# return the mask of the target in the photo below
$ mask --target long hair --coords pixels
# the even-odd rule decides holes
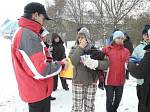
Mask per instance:
[[[52,44],[56,44],[56,42],[54,40],[57,38],[59,38],[59,42],[57,43],[64,43],[60,36],[56,33],[53,33],[51,39]]]

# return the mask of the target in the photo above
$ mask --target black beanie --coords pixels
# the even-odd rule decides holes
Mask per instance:
[[[45,18],[45,19],[50,20],[50,19],[46,13],[46,11],[44,7],[45,6],[41,4],[36,2],[32,2],[28,4],[24,7],[24,14],[31,14],[37,12],[40,14],[43,14]]]

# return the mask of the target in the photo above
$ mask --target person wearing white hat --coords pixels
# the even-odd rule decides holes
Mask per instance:
[[[115,31],[113,34],[113,40],[120,38],[118,39],[124,39],[124,33],[121,31]]]
[[[117,112],[118,107],[122,98],[123,89],[125,82],[125,64],[128,60],[130,54],[128,49],[124,48],[123,42],[124,40],[124,33],[121,31],[115,31],[113,35],[113,40],[111,44],[107,46],[102,49],[103,52],[107,57],[109,61],[109,67],[108,72],[106,76],[105,82],[106,98],[106,108],[107,112]]]
[[[72,88],[72,108],[71,112],[83,112],[81,111],[88,112],[94,112],[95,110],[95,106],[94,101],[95,103],[95,98],[97,87],[97,81],[99,78],[99,71],[97,71],[98,67],[102,65],[99,61],[104,59],[104,55],[101,50],[99,52],[95,49],[94,48],[91,37],[90,36],[89,30],[85,27],[82,27],[78,33],[77,36],[76,44],[71,50],[69,54],[69,57],[72,63],[73,67],[73,71]],[[92,53],[93,51],[97,54],[98,58],[102,58],[100,59],[94,59],[95,56],[91,55],[94,53]],[[93,56],[93,60],[92,58]]]

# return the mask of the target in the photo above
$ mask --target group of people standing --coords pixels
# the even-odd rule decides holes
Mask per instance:
[[[127,63],[130,55],[130,52],[124,46],[124,33],[121,31],[115,31],[113,35],[113,40],[111,44],[99,50],[94,49],[94,45],[90,36],[89,30],[87,28],[83,27],[84,28],[81,28],[77,35],[77,39],[75,47],[74,46],[70,52],[69,56],[74,67],[74,73],[72,81],[72,99],[73,101],[72,112],[82,112],[84,109],[84,112],[94,112],[95,108],[94,104],[96,91],[97,89],[97,81],[101,78],[99,78],[102,74],[103,76],[103,71],[107,68],[106,65],[105,61],[109,61],[109,69],[105,77],[105,82],[106,96],[106,108],[107,112],[116,112],[122,97],[124,82],[125,84],[125,63]],[[107,60],[104,59],[107,58]]]
[[[108,60],[109,64],[107,72],[104,78],[104,82],[106,93],[106,112],[117,112],[118,107],[121,100],[124,86],[126,79],[129,79],[129,71],[133,77],[137,78],[137,97],[139,101],[138,104],[138,112],[150,112],[150,102],[149,98],[150,94],[149,84],[149,63],[150,35],[150,25],[145,25],[143,30],[141,34],[142,34],[142,40],[138,46],[134,48],[129,36],[125,33],[119,30],[113,31],[112,40],[109,45],[103,47],[102,50],[96,51],[98,50],[93,50],[93,44],[88,29],[84,27],[80,29],[77,35],[77,39],[75,47],[74,46],[69,55],[71,61],[74,66],[74,76],[72,82],[72,99],[73,101],[72,112],[77,112],[75,111],[82,112],[83,110],[86,112],[94,112],[95,107],[94,104],[97,85],[96,81],[100,78],[96,77],[99,73],[99,77],[103,75],[106,68],[102,69],[107,65],[104,62],[105,56]],[[100,59],[92,57],[94,56],[100,57],[98,58]],[[99,82],[103,82],[100,79]]]
[[[104,47],[100,50],[95,47],[91,36],[89,30],[85,27],[83,27],[78,30],[75,44],[72,48],[70,52],[68,57],[69,57],[73,66],[72,91],[72,107],[71,112],[95,112],[95,106],[94,104],[95,100],[95,96],[97,89],[97,84],[98,80],[105,85],[106,95],[106,112],[117,112],[122,96],[124,86],[127,75],[130,71],[132,75],[138,79],[137,92],[139,100],[139,112],[149,112],[150,107],[149,92],[149,67],[148,65],[150,60],[149,57],[150,46],[149,44],[149,37],[150,33],[149,28],[143,30],[143,42],[140,43],[139,47],[137,46],[134,51],[130,39],[128,35],[119,30],[115,31],[112,36],[112,41],[109,45]],[[65,53],[65,49],[63,45],[63,41],[57,33],[53,33],[51,39],[52,45],[48,45],[44,39],[46,39],[42,36],[43,30],[44,32],[43,25],[45,20],[50,20],[43,5],[39,3],[35,2],[31,2],[24,7],[24,12],[23,16],[19,20],[19,25],[20,27],[15,34],[13,38],[11,47],[12,53],[12,60],[15,73],[18,84],[19,92],[20,96],[22,100],[28,103],[29,108],[29,112],[50,112],[50,105],[51,95],[52,91],[56,91],[57,87],[58,79],[58,75],[60,71],[67,68],[68,64]],[[63,89],[69,90],[67,82],[65,78],[60,78],[61,80]],[[133,60],[130,61],[130,56],[136,57],[137,59],[141,58],[138,64],[132,63]],[[137,69],[141,69],[139,73],[135,72]],[[128,64],[129,71],[125,70]],[[136,53],[137,49],[140,51]],[[142,94],[144,90],[146,93]],[[139,58],[138,55],[142,55]],[[104,72],[107,70],[107,73]]]

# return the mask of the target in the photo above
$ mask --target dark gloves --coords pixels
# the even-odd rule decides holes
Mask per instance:
[[[93,52],[92,50],[91,57],[92,59],[99,60],[103,60],[104,59],[104,55],[102,51],[98,50],[94,50]]]
[[[101,50],[97,49],[93,46],[92,45],[91,49],[85,51],[83,52],[87,55],[90,55],[91,59],[98,60],[103,60],[105,56],[103,52]]]

